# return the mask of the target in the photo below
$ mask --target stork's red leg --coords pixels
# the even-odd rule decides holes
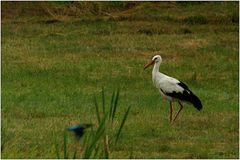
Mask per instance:
[[[173,110],[172,105],[172,101],[170,101],[170,124],[172,121],[172,114]]]
[[[177,117],[183,108],[183,106],[180,102],[179,100],[178,102],[180,106],[180,108],[175,117],[173,121],[175,121]]]

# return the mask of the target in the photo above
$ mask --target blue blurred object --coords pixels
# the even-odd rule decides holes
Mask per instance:
[[[78,124],[80,125],[75,125],[65,129],[68,131],[70,131],[75,133],[77,140],[78,140],[84,135],[84,131],[87,127],[88,128],[92,126],[92,124]]]

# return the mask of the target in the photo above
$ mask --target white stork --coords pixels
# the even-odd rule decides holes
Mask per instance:
[[[190,91],[186,84],[172,77],[171,77],[159,72],[159,68],[162,61],[162,59],[160,55],[155,55],[149,63],[145,65],[144,69],[145,69],[151,65],[155,64],[154,65],[152,72],[152,80],[154,85],[160,92],[164,97],[170,101],[170,124],[172,121],[172,111],[173,113],[172,102],[174,101],[178,101],[180,108],[175,117],[173,121],[175,121],[181,110],[182,110],[183,106],[180,101],[183,101],[192,103],[194,107],[200,111],[202,109],[202,105],[200,99],[195,95],[194,95],[192,91]]]

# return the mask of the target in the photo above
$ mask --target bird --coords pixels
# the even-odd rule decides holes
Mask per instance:
[[[151,61],[144,66],[144,69],[148,68],[149,66],[154,65],[152,72],[152,77],[153,85],[158,89],[162,96],[168,100],[169,100],[170,104],[170,113],[169,118],[170,124],[175,121],[179,114],[182,110],[183,108],[182,101],[186,102],[190,102],[196,109],[200,111],[203,107],[200,99],[190,90],[186,84],[181,81],[177,79],[164,74],[160,72],[159,73],[159,68],[162,62],[162,59],[160,55],[155,55],[151,60]],[[176,115],[174,119],[172,121],[172,116],[173,110],[172,103],[177,101],[180,106],[180,108]]]
[[[88,128],[92,126],[92,124],[77,124],[79,125],[75,125],[65,129],[68,131],[73,132],[74,132],[77,140],[81,140],[79,139],[84,135],[84,131],[87,127]]]

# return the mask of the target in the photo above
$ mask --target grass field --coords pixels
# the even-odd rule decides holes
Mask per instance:
[[[239,29],[238,2],[184,2],[158,2],[153,3],[147,2],[94,2],[64,2],[2,2],[1,43],[2,83],[1,102],[1,122],[2,158],[56,158],[55,145],[55,140],[62,141],[65,128],[74,124],[93,121],[95,125],[97,121],[94,112],[93,94],[100,100],[103,86],[105,90],[107,104],[110,103],[112,91],[120,88],[119,111],[116,118],[121,118],[129,105],[132,106],[118,143],[111,148],[110,158],[239,158]],[[190,89],[202,99],[203,109],[199,112],[187,103],[175,124],[168,125],[169,102],[163,99],[157,90],[153,87],[151,79],[151,69],[143,70],[143,66],[157,53],[162,56],[163,62],[160,68],[161,72],[177,78],[189,85]],[[73,148],[75,144],[71,134],[68,134],[69,140],[69,147]],[[80,146],[77,158],[81,158],[82,150]],[[174,112],[178,110],[178,104],[174,103]]]

